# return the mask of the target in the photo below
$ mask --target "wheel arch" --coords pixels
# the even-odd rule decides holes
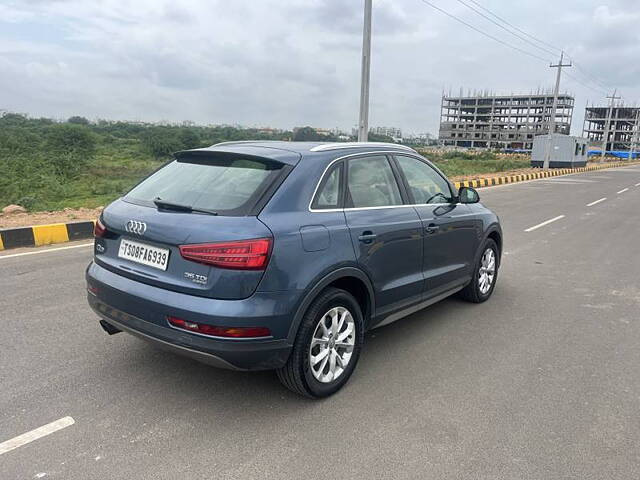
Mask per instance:
[[[499,250],[499,254],[501,255],[503,250],[502,238],[502,234],[497,228],[493,228],[495,229],[490,230],[485,238],[489,238],[493,240],[496,244]]]
[[[502,231],[499,224],[492,224],[486,231],[477,254],[477,259],[481,255],[482,245],[488,239],[493,240],[496,244],[498,248],[498,261],[500,265],[503,251],[503,238]]]
[[[331,286],[345,290],[352,294],[358,302],[362,310],[366,328],[370,319],[375,311],[375,302],[374,291],[370,279],[364,272],[357,268],[353,267],[342,267],[324,276],[306,293],[295,312],[294,317],[289,330],[288,339],[291,343],[294,341],[303,317],[310,305],[319,294],[328,287]]]

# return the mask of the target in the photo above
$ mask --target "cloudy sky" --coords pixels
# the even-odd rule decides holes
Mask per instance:
[[[235,124],[289,128],[301,125],[349,129],[356,124],[358,113],[363,0],[23,0],[0,0],[0,109],[57,118],[79,115],[93,118]],[[521,41],[466,7],[461,0],[432,0],[428,1],[483,31],[543,59],[534,58],[489,39],[450,18],[420,0],[374,0],[370,124],[402,127],[405,132],[437,132],[441,91],[490,90],[501,93],[526,92],[553,85],[555,71],[547,66],[553,55]],[[627,103],[640,103],[640,0],[463,0],[478,10],[480,5],[551,46],[564,48],[579,65],[568,70],[578,81],[565,76],[562,87],[575,95],[574,132],[580,132],[585,102],[602,102],[605,92],[616,87]]]

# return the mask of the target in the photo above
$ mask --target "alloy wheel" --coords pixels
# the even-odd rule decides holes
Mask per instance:
[[[479,289],[482,295],[486,295],[491,288],[495,277],[496,267],[496,258],[494,250],[488,247],[482,255],[480,268],[478,274],[478,283]]]
[[[346,308],[339,306],[330,309],[321,317],[314,331],[309,349],[309,358],[311,371],[315,379],[322,383],[329,383],[340,377],[344,372],[353,354],[355,342],[355,323],[352,315]]]

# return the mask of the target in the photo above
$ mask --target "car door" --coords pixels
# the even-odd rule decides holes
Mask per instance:
[[[371,278],[376,296],[376,316],[384,315],[402,307],[421,300],[423,287],[421,221],[415,209],[411,207],[403,196],[399,177],[387,156],[382,154],[371,154],[365,156],[350,158],[347,163],[347,186],[345,194],[345,215],[358,263]]]
[[[474,258],[480,240],[474,214],[468,205],[459,203],[448,181],[426,161],[418,157],[406,155],[395,155],[394,157],[406,187],[407,192],[421,220],[423,230],[423,255],[424,299],[429,299],[466,283],[471,277]]]

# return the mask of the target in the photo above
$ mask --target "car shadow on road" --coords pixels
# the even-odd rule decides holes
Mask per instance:
[[[197,415],[216,415],[222,412],[240,418],[254,415],[278,417],[308,410],[312,411],[333,399],[357,398],[368,385],[385,382],[389,360],[410,367],[415,361],[415,355],[422,351],[420,361],[429,364],[429,355],[454,355],[436,347],[438,343],[451,336],[450,342],[464,342],[453,338],[460,329],[468,328],[468,324],[474,321],[484,308],[452,297],[391,324],[367,333],[364,347],[357,370],[347,386],[337,396],[318,402],[300,397],[281,386],[274,371],[242,372],[217,369],[188,358],[160,350],[135,338],[123,335],[122,343],[111,347],[120,350],[109,366],[109,374],[102,380],[117,383],[110,386],[108,391],[123,389],[151,398],[155,407],[169,415],[180,411],[183,416],[185,404],[197,411]],[[446,358],[437,358],[440,363],[448,362]],[[500,302],[499,295],[491,301]]]

